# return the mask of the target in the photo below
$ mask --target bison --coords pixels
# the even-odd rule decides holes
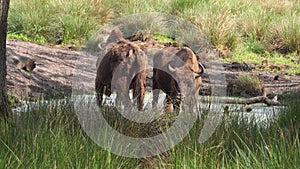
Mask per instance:
[[[121,39],[120,41],[114,44],[108,52],[103,58],[100,63],[97,64],[97,73],[95,83],[95,87],[97,99],[97,104],[101,107],[103,99],[103,94],[110,96],[113,90],[115,90],[117,94],[117,99],[123,102],[124,105],[128,106],[132,105],[129,95],[129,90],[133,88],[133,99],[137,100],[138,109],[141,110],[143,109],[143,103],[145,92],[146,79],[147,57],[143,51],[137,46],[131,42],[124,39]]]
[[[202,80],[200,76],[204,71],[204,66],[200,63],[198,63],[197,58],[193,51],[187,47],[167,47],[162,50],[158,51],[153,58],[153,87],[152,85],[153,93],[153,102],[152,104],[154,108],[158,102],[159,90],[154,89],[159,89],[166,93],[166,100],[165,111],[170,112],[172,104],[175,112],[179,112],[180,108],[181,100],[188,96],[192,96],[196,94],[202,83]]]

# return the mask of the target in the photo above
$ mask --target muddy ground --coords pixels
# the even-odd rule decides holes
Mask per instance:
[[[96,62],[97,58],[89,56],[83,52],[51,46],[40,45],[19,40],[7,39],[7,84],[9,93],[17,95],[19,98],[28,100],[47,99],[54,97],[63,97],[72,93],[72,87],[76,86],[77,81],[83,84],[83,87],[93,91],[96,68]],[[254,71],[253,69],[260,65],[250,65],[242,63],[223,63],[218,65],[218,69],[222,72],[222,76],[226,77],[226,83],[218,82],[225,86],[230,80],[235,78],[241,71],[247,71],[260,77],[264,82],[268,92],[274,94],[279,94],[288,91],[300,90],[300,75],[289,75],[282,73],[273,73],[265,71]],[[36,63],[36,67],[33,71],[28,72],[17,67],[17,58],[21,57],[33,59]],[[202,93],[210,94],[211,83],[209,74],[202,79],[204,83],[201,92]],[[215,69],[214,65],[207,65],[208,69]],[[74,74],[77,74],[72,84],[72,78]],[[149,83],[147,84],[151,84],[151,77],[148,77]]]

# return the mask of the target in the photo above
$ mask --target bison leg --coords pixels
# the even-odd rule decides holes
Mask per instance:
[[[152,93],[153,97],[152,102],[152,108],[156,108],[157,104],[158,104],[159,92],[160,92],[159,89],[158,84],[156,80],[157,69],[154,68],[153,71],[152,86]]]
[[[167,112],[171,112],[172,102],[172,97],[168,95],[167,94],[165,100],[165,104],[164,111]]]
[[[101,85],[97,86],[96,91],[97,102],[98,106],[101,106],[102,104],[103,97],[104,85],[103,84],[99,84]]]
[[[152,93],[153,97],[152,102],[152,108],[155,108],[156,107],[158,103],[159,95],[160,90],[159,90],[155,81],[153,79]]]
[[[105,86],[105,91],[102,93],[105,93],[106,96],[110,96],[112,92],[111,91],[111,85],[110,84]]]
[[[179,96],[174,96],[176,97],[172,97],[172,101],[174,112],[179,113],[180,109],[181,99]]]
[[[174,112],[179,113],[180,109],[181,100],[180,100],[179,96],[174,96],[166,95],[165,102],[165,106],[164,108],[165,112],[171,112],[172,104],[173,106],[173,108]]]
[[[120,91],[115,92],[117,93],[116,103],[119,107],[120,106],[123,104],[123,106],[127,107],[126,108],[126,109],[130,109],[132,108],[132,104],[130,100],[130,98],[128,94],[128,92]]]
[[[118,78],[114,83],[114,90],[116,90],[117,97],[116,100],[116,104],[119,106],[123,105],[127,110],[130,110],[132,108],[132,104],[129,95],[129,90],[131,86],[131,83],[129,86],[127,82],[129,79],[126,78],[128,77],[118,77]]]
[[[144,107],[143,102],[145,93],[145,89],[142,88],[144,87],[139,87],[135,89],[134,88],[133,98],[137,100],[138,108],[138,110],[143,110],[143,105]]]
[[[158,103],[159,93],[160,91],[157,89],[153,90],[152,89],[153,95],[152,104],[152,108],[156,108],[156,107]]]
[[[144,103],[143,105],[143,103],[145,94],[146,78],[146,72],[139,72],[141,73],[137,74],[133,80],[133,85],[130,86],[133,86],[129,88],[133,88],[133,99],[136,100],[137,100],[138,110],[143,110]]]

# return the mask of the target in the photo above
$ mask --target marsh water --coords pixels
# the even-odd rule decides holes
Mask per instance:
[[[250,104],[252,105],[232,104],[218,103],[216,97],[211,97],[214,101],[205,103],[198,101],[197,106],[193,107],[193,112],[198,115],[200,115],[205,112],[214,112],[215,114],[222,115],[224,114],[237,115],[242,118],[250,121],[254,121],[260,123],[264,123],[269,121],[276,117],[282,111],[287,108],[283,106],[268,106],[262,103]],[[20,106],[13,108],[13,112],[18,115],[22,112],[25,112],[29,110],[35,109],[39,109],[41,106],[57,104],[56,106],[67,104],[81,104],[89,103],[96,104],[96,99],[95,95],[79,95],[75,96],[71,96],[73,97],[64,99],[48,101],[30,102],[25,102]],[[144,113],[149,113],[153,111],[152,106],[152,92],[146,92],[144,103]],[[110,107],[115,105],[116,94],[115,96],[114,92],[110,97],[104,97],[104,103],[103,101],[104,106]],[[162,92],[160,92],[159,101],[158,99],[158,104],[155,110],[163,113],[164,105],[165,94]],[[82,99],[84,99],[84,103],[82,103]],[[203,97],[202,95],[197,97]],[[123,106],[124,109],[127,106]],[[181,112],[185,111],[181,109]]]

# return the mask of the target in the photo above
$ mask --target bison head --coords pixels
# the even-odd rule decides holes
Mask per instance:
[[[196,94],[197,92],[197,91],[202,84],[202,80],[201,75],[199,72],[193,72],[190,68],[186,66],[176,67],[172,67],[172,65],[170,63],[168,66],[169,71],[176,81],[177,90],[180,90],[178,91],[180,94],[182,99],[183,99],[188,96],[192,96]]]
[[[153,89],[160,89],[164,91],[167,95],[166,99],[166,111],[169,111],[170,104],[173,104],[174,111],[179,111],[180,104],[181,103],[175,100],[182,99],[188,96],[190,98],[195,98],[192,96],[195,96],[202,83],[201,75],[204,71],[204,66],[198,63],[197,57],[191,49],[187,47],[180,48],[178,47],[167,47],[160,51],[155,54],[153,58],[153,66],[154,64],[153,73]],[[158,97],[157,91],[153,95],[153,107],[157,103]]]
[[[174,65],[176,67],[180,67],[184,66],[189,68],[192,72],[195,72],[200,75],[203,73],[204,73],[205,68],[197,59],[197,57],[191,49],[187,47],[183,47],[174,55],[177,56],[173,58],[172,65]],[[167,51],[169,51],[173,52],[172,49],[167,49]]]
[[[168,69],[171,74],[176,80],[181,97],[183,98],[187,96],[192,96],[196,94],[202,83],[202,80],[201,75],[204,71],[204,66],[200,63],[198,61],[196,56],[193,51],[189,48],[187,47],[183,47],[176,53],[174,58],[173,59],[168,65]]]

